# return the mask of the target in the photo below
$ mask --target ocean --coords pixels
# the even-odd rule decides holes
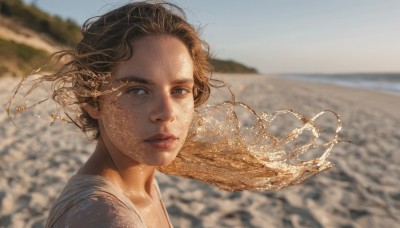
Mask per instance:
[[[319,83],[323,83],[332,84],[351,87],[367,89],[395,94],[400,96],[400,73],[363,73],[359,74],[283,74],[278,76],[284,79],[298,80],[309,81]]]

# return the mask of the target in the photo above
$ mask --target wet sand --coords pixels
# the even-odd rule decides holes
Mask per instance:
[[[285,80],[269,76],[237,76],[219,76],[231,84],[238,100],[245,102],[258,111],[270,113],[282,109],[291,109],[310,117],[325,109],[333,110],[340,114],[344,126],[340,137],[349,141],[336,145],[329,159],[335,163],[335,167],[308,180],[304,183],[274,192],[226,192],[196,181],[159,174],[158,178],[164,200],[174,227],[395,227],[400,225],[400,96],[351,88]],[[12,78],[0,78],[0,227],[43,227],[49,207],[68,179],[89,156],[94,146],[72,125],[59,122],[50,127],[51,120],[33,111],[23,112],[16,122],[17,126],[12,124],[4,112],[10,89],[19,81]],[[45,108],[51,110],[51,106],[45,104]]]

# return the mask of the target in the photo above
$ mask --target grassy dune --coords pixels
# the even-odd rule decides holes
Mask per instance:
[[[22,27],[33,31],[39,37],[46,37],[58,44],[57,46],[67,46],[72,47],[76,45],[81,38],[81,34],[80,27],[72,19],[63,19],[59,16],[51,15],[45,12],[33,5],[26,4],[21,0],[0,0],[0,16],[5,17],[11,20],[13,24],[18,25],[15,27]],[[49,53],[30,46],[3,39],[0,33],[0,76],[5,75],[23,75],[29,72],[39,65],[45,63],[48,59]],[[216,72],[227,73],[257,73],[257,70],[232,60],[221,60],[212,58],[210,61]]]
[[[38,49],[32,47],[24,44],[17,43],[13,41],[5,40],[0,38],[0,75],[4,75],[6,74],[10,75],[15,76],[22,74],[28,74],[31,70],[36,68],[46,63],[49,58],[49,54],[45,51]]]

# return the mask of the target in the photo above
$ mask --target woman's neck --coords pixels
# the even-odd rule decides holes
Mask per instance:
[[[95,150],[92,155],[79,171],[78,174],[84,174],[99,175],[104,177],[113,183],[121,189],[121,191],[131,199],[135,199],[140,201],[153,196],[153,188],[155,172],[155,167],[142,165],[121,153],[110,153],[100,136]]]

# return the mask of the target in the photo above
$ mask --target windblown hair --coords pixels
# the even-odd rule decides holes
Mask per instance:
[[[93,133],[93,138],[97,139],[99,135],[98,121],[90,116],[83,106],[90,105],[98,108],[98,97],[108,92],[100,90],[103,84],[108,80],[112,73],[120,63],[129,59],[134,51],[131,42],[148,35],[171,35],[177,38],[185,44],[193,61],[194,67],[194,101],[196,107],[205,102],[209,98],[211,82],[222,82],[211,78],[212,67],[209,62],[209,49],[207,43],[200,39],[199,31],[186,21],[186,16],[182,9],[172,3],[148,2],[138,2],[126,4],[101,16],[88,19],[81,28],[83,37],[74,50],[66,50],[58,52],[53,55],[61,66],[53,73],[45,75],[38,79],[33,88],[44,81],[53,82],[53,91],[52,98],[60,105],[67,117],[85,133]],[[71,105],[79,105],[78,116],[70,110]],[[17,107],[16,112],[21,111],[27,107]]]
[[[159,167],[160,172],[197,179],[229,191],[246,190],[276,190],[296,184],[333,166],[327,159],[332,147],[339,142],[339,132],[342,128],[338,114],[326,110],[309,119],[291,110],[278,111],[270,115],[264,113],[258,114],[250,107],[235,100],[232,93],[232,101],[197,109],[185,144],[174,161],[166,167]],[[82,31],[83,37],[75,49],[58,52],[55,56],[61,66],[55,73],[42,74],[22,97],[22,100],[44,82],[51,82],[53,91],[52,97],[64,112],[67,118],[73,122],[85,133],[93,133],[94,140],[99,137],[98,121],[89,115],[85,109],[88,104],[99,109],[99,97],[115,90],[102,90],[102,86],[108,82],[113,72],[121,62],[128,60],[134,51],[130,43],[145,36],[166,34],[177,37],[186,45],[194,64],[194,100],[196,108],[210,97],[210,87],[221,87],[225,85],[222,81],[211,79],[212,68],[209,63],[209,52],[207,44],[200,39],[197,30],[186,21],[184,12],[176,5],[165,3],[138,2],[128,4],[85,22]],[[275,123],[274,119],[283,115],[289,115],[299,121],[297,127],[289,130],[287,134],[279,135],[272,134],[270,130]],[[332,113],[337,122],[331,137],[326,137],[326,134],[317,127],[316,122],[324,113]],[[236,107],[243,107],[253,115],[257,121],[256,125],[246,130],[239,122]],[[311,160],[304,160],[298,156],[316,149],[323,153]],[[13,110],[14,114],[21,112],[45,101],[46,99],[27,107],[26,103],[21,105],[17,104]],[[9,112],[12,101],[22,87],[24,80],[22,80],[11,99],[7,111]],[[311,135],[300,140],[302,135]],[[326,140],[320,140],[322,134]],[[53,119],[60,118],[57,114]]]

